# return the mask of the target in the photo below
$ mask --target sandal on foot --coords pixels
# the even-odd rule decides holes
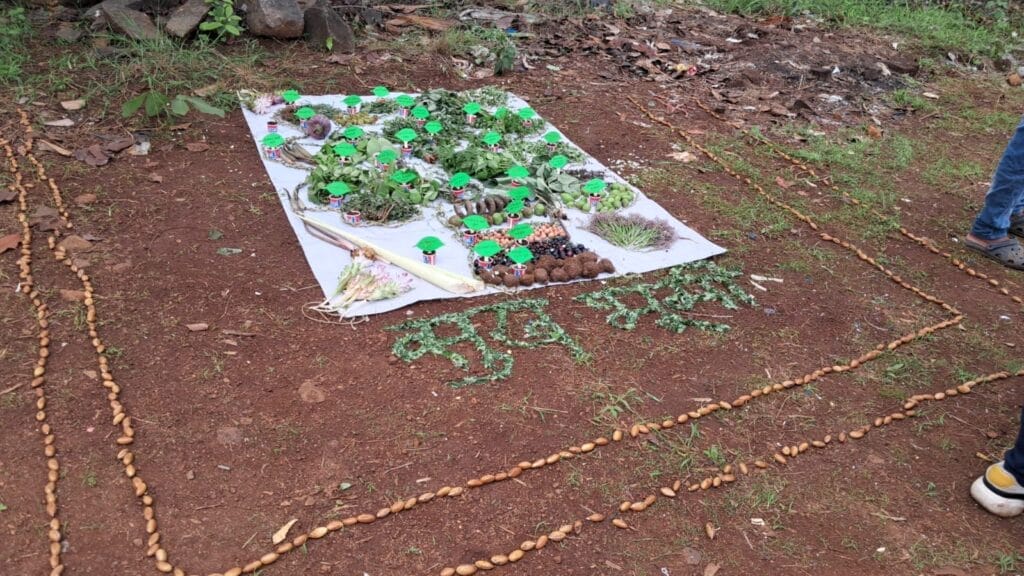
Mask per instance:
[[[964,238],[964,243],[967,248],[979,253],[1004,265],[1013,269],[1024,270],[1024,247],[1019,244],[1017,240],[1012,238],[987,245],[980,244],[973,241],[968,238]]]
[[[1008,232],[1011,235],[1020,237],[1024,238],[1024,215],[1017,216],[1011,216],[1010,225]]]

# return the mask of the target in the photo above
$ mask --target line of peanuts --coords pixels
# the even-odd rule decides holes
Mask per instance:
[[[112,411],[114,425],[121,425],[123,433],[115,442],[123,447],[118,454],[127,475],[131,478],[135,496],[141,500],[148,535],[147,555],[155,559],[157,569],[161,572],[184,576],[186,571],[169,563],[166,550],[161,546],[153,499],[134,465],[134,453],[127,447],[134,442],[134,434],[130,418],[118,399],[119,387],[114,381],[103,353],[105,349],[97,333],[96,314],[93,298],[93,289],[88,276],[69,259],[63,249],[56,246],[56,238],[50,237],[48,242],[55,258],[69,266],[82,282],[86,294],[87,320],[90,336],[96,351]],[[509,471],[470,479],[464,487],[444,487],[436,492],[428,492],[381,509],[374,514],[366,513],[331,522],[313,529],[277,546],[274,550],[243,566],[237,566],[223,572],[221,576],[238,576],[244,572],[252,572],[273,563],[281,556],[311,540],[323,538],[329,533],[358,524],[368,524],[427,502],[437,497],[457,497],[467,489],[478,488],[491,483],[517,477],[522,472],[554,464],[562,459],[584,454],[609,443],[607,438],[600,438],[532,462],[524,462]],[[953,319],[930,326],[878,347],[845,365],[827,366],[799,378],[778,383],[753,391],[731,402],[721,401],[681,415],[675,421],[667,420],[661,423],[637,424],[628,430],[630,437],[635,437],[709,414],[719,409],[729,409],[743,405],[754,398],[813,381],[829,373],[846,371],[878,357],[883,350],[892,350],[916,338],[958,323],[962,317],[954,308],[904,282],[851,245],[825,235],[827,239],[857,252],[859,257],[885,272],[890,278],[929,301],[937,304],[956,315]],[[24,113],[19,110],[29,138],[24,154],[35,166],[40,179],[48,182],[66,227],[71,227],[69,215],[63,207],[60,191],[53,179],[47,178],[44,169],[31,152],[31,128]],[[730,471],[687,487],[694,491],[705,485],[710,488],[734,481],[736,476]],[[784,204],[772,202],[788,209],[813,228],[818,228],[810,219]],[[620,441],[627,432],[621,429],[613,432],[612,441]],[[47,446],[52,446],[54,439],[47,425],[44,430],[48,440]],[[12,164],[12,173],[17,171],[12,150],[7,152]],[[56,520],[56,501],[54,493],[53,502],[55,530],[60,530]],[[661,491],[667,497],[670,490],[673,494],[682,486],[675,486]],[[863,432],[852,431],[849,436],[855,438],[863,436]],[[35,371],[41,373],[35,378],[41,378],[45,368],[41,366]],[[31,271],[23,268],[23,272],[31,281]],[[741,463],[737,466],[741,472],[748,467]],[[766,461],[756,461],[753,466],[758,467]],[[22,202],[22,215],[28,207]],[[730,172],[736,177],[744,178],[734,172]],[[747,179],[749,185],[758,186]],[[30,257],[24,264],[30,265]],[[794,450],[800,452],[799,444]]]
[[[770,151],[778,155],[803,172],[818,181],[826,183],[832,191],[841,195],[844,202],[857,206],[863,206],[880,221],[884,222],[890,219],[875,208],[867,205],[847,192],[840,189],[831,178],[823,178],[810,166],[782,150],[762,134],[751,136],[758,142],[768,147]],[[1015,303],[1024,304],[1024,298],[1013,294],[997,280],[982,272],[974,269],[955,257],[949,252],[942,250],[936,246],[928,238],[914,234],[904,226],[900,226],[898,230],[900,234],[931,252],[948,260],[951,265],[971,276],[985,280],[992,286],[998,288],[1000,293],[1009,297]],[[694,103],[710,116],[724,123],[731,125],[727,118],[715,112],[697,99],[692,99]]]
[[[57,486],[61,471],[56,448],[56,435],[47,420],[46,408],[47,404],[45,372],[50,344],[49,332],[48,307],[35,288],[31,265],[32,259],[31,249],[32,233],[28,218],[27,192],[34,184],[24,181],[11,144],[3,139],[0,143],[9,164],[8,169],[15,181],[8,188],[17,192],[17,218],[22,228],[21,241],[21,255],[18,260],[20,281],[19,290],[30,298],[35,309],[39,329],[37,359],[30,385],[35,396],[35,420],[43,437],[44,453],[46,457],[47,481],[44,488],[45,508],[49,521],[47,535],[49,542],[49,562],[51,576],[59,576],[65,570],[62,561],[62,528],[58,513]]]

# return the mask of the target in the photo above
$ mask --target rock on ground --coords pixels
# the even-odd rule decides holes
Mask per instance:
[[[332,39],[331,50],[340,52],[351,53],[355,51],[355,40],[351,27],[333,8],[323,3],[318,3],[306,10],[304,18],[307,41],[313,49],[323,49],[327,46],[328,38]]]
[[[284,39],[301,37],[304,29],[304,21],[303,14],[296,0],[250,0],[246,19],[247,27],[252,34]]]
[[[130,9],[114,4],[103,4],[101,8],[102,13],[110,27],[115,31],[126,35],[137,40],[152,40],[160,37],[160,33],[149,16],[139,11]]]
[[[193,33],[209,12],[211,7],[205,0],[188,0],[173,12],[164,27],[164,33],[180,38],[184,38]]]

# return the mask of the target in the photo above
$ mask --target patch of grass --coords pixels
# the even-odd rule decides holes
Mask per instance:
[[[899,108],[908,109],[916,112],[930,110],[932,107],[931,103],[923,97],[914,93],[910,90],[905,88],[901,88],[892,91],[889,96],[895,107]]]
[[[969,160],[943,157],[936,160],[928,165],[922,173],[922,179],[931,187],[944,187],[967,186],[984,180],[988,174],[988,170],[977,163]]]
[[[83,478],[83,485],[91,488],[95,488],[99,485],[99,481],[96,473],[92,471],[88,471]]]
[[[717,444],[711,446],[703,451],[704,456],[713,464],[720,468],[726,465],[726,458],[725,451]]]
[[[1024,554],[1018,553],[1012,551],[1008,552],[999,551],[996,556],[994,562],[1001,574],[1015,573],[1018,568],[1018,563],[1024,563]]]
[[[25,41],[32,31],[23,6],[9,6],[0,9],[0,86],[20,82],[23,66],[28,58],[28,52],[25,46]]]
[[[590,392],[590,400],[595,403],[596,409],[595,415],[590,420],[596,424],[603,423],[617,423],[619,417],[625,414],[638,415],[637,407],[645,401],[638,389],[631,388],[619,393],[614,392],[606,385],[602,385]]]
[[[1010,33],[1017,23],[1002,20],[995,22],[984,22],[965,10],[962,3],[945,3],[941,7],[918,2],[894,2],[887,0],[705,0],[706,4],[715,9],[747,15],[781,15],[798,16],[809,12],[836,26],[873,29],[902,34],[923,50],[937,54],[953,51],[963,54],[969,58],[1000,56],[1014,40]]]
[[[124,102],[139,94],[154,90],[171,98],[178,95],[191,95],[200,88],[209,87],[205,100],[221,108],[234,106],[235,100],[233,90],[240,87],[259,89],[280,88],[280,80],[263,68],[257,69],[266,54],[255,39],[235,42],[229,47],[219,46],[201,38],[188,43],[183,43],[164,37],[143,42],[112,34],[107,38],[114,53],[113,57],[101,57],[93,50],[69,50],[57,53],[44,65],[23,77],[19,87],[19,93],[29,96],[67,91],[89,101],[91,109],[106,112],[118,110]]]

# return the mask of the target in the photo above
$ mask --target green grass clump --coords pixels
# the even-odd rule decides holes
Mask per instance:
[[[32,32],[24,8],[20,6],[12,6],[0,9],[0,85],[5,85],[18,81],[22,73],[22,66],[29,57],[25,48],[25,40]]]
[[[718,10],[746,15],[779,15],[798,16],[807,14],[819,17],[836,26],[869,28],[903,34],[927,51],[941,53],[952,50],[973,59],[977,57],[997,57],[1003,54],[1013,39],[1010,32],[1014,27],[1009,13],[996,21],[968,11],[957,5],[940,6],[917,2],[881,0],[704,0],[707,5]]]

